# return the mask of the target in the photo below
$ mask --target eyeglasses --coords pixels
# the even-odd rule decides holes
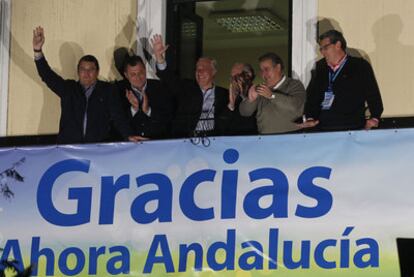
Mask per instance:
[[[325,51],[327,50],[329,46],[334,44],[335,43],[330,43],[328,44],[327,44],[323,46],[319,47],[319,50],[320,52]]]
[[[89,67],[91,68],[85,67],[81,67],[83,66],[79,67],[78,71],[81,72],[88,73],[92,73],[98,70],[94,67]]]

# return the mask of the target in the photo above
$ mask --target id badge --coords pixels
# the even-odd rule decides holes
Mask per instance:
[[[324,97],[324,99],[321,105],[322,106],[322,110],[329,110],[331,107],[333,103],[335,96],[333,93],[333,91],[326,91]]]

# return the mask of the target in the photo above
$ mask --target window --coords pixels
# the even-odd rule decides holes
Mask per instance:
[[[216,83],[221,86],[227,87],[231,66],[236,62],[246,62],[252,64],[256,71],[258,71],[258,57],[267,52],[275,52],[281,56],[286,66],[286,73],[290,76],[291,68],[291,29],[292,0],[261,0],[257,1],[235,0],[210,1],[172,0],[167,7],[167,42],[173,50],[169,52],[168,61],[182,78],[193,78],[195,62],[201,56],[209,56],[217,59],[219,73],[217,74]]]

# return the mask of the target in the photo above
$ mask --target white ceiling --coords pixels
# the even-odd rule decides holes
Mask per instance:
[[[196,13],[203,18],[204,26],[204,48],[209,49],[235,48],[272,46],[280,44],[287,44],[289,32],[288,30],[289,22],[289,0],[223,0],[221,1],[215,1],[197,2],[196,9]],[[273,15],[276,20],[283,25],[284,31],[255,32],[243,33],[232,33],[216,23],[215,19],[219,13],[222,16],[234,14],[241,15],[251,13],[255,11],[264,11]]]

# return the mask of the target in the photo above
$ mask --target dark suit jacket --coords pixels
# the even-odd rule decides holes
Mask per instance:
[[[172,99],[171,94],[167,91],[167,87],[163,85],[159,80],[147,79],[146,93],[148,97],[150,108],[151,106],[151,113],[149,117],[140,109],[133,117],[131,111],[131,106],[126,96],[126,88],[131,89],[130,85],[128,80],[117,81],[115,84],[122,102],[123,109],[134,131],[134,133],[145,137],[154,138],[166,138],[169,134],[172,112]]]
[[[256,118],[256,112],[250,116],[243,116],[240,114],[239,107],[242,100],[240,94],[236,99],[235,103],[235,107],[234,111],[229,110],[231,109],[226,108],[223,114],[223,121],[225,125],[223,132],[224,135],[256,135],[258,134]]]
[[[329,77],[328,65],[324,59],[317,62],[315,71],[314,71],[310,82],[307,88],[307,97],[305,107],[305,113],[308,118],[320,119],[319,128],[329,130],[329,129],[342,130],[363,128],[365,124],[365,104],[367,103],[371,116],[379,119],[383,111],[383,105],[378,85],[372,67],[365,59],[348,56],[348,60],[335,80],[333,84],[333,92],[335,96],[332,106],[329,110],[321,110],[321,104],[324,98],[324,94],[328,87]]]
[[[169,89],[173,94],[174,100],[174,115],[172,123],[172,137],[185,137],[192,136],[202,113],[203,97],[203,93],[195,80],[180,80],[173,75],[168,69],[164,70],[157,70],[157,76],[168,85]],[[228,90],[224,88],[216,86],[215,89],[214,116],[214,131],[207,133],[210,135],[219,135],[223,134],[225,127],[225,123],[223,123],[223,114],[227,108],[228,100]]]
[[[72,80],[65,80],[51,69],[44,57],[35,61],[38,72],[43,82],[55,93],[61,98],[61,115],[59,127],[58,142],[66,144],[88,142],[101,142],[108,139],[111,121],[114,121],[115,126],[125,139],[133,133],[123,114],[119,98],[113,85],[102,81],[97,81],[96,85],[88,101],[88,106],[86,97],[82,87],[78,81]],[[83,124],[86,107],[87,107],[87,123],[86,134],[83,136]]]

